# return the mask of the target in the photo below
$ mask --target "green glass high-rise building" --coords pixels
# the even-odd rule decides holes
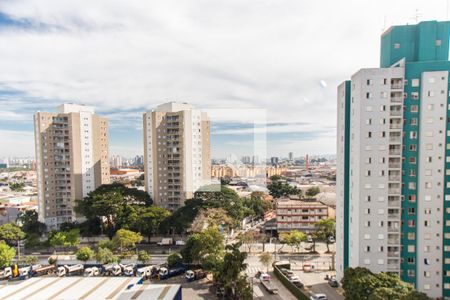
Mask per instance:
[[[375,272],[391,272],[399,274],[404,281],[414,284],[416,288],[432,297],[450,297],[450,124],[449,77],[450,67],[449,54],[450,22],[427,21],[415,25],[393,26],[382,34],[380,68],[362,69],[338,87],[338,136],[337,207],[337,270],[338,278],[342,277],[345,268],[359,266],[368,268]]]

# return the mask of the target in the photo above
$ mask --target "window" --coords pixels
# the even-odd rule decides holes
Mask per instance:
[[[434,91],[428,91],[428,96],[430,97],[434,97]]]
[[[400,43],[394,43],[394,49],[400,49]]]
[[[413,92],[411,93],[411,97],[414,101],[415,100],[419,99],[419,93],[417,92]]]
[[[368,80],[366,81],[367,85],[372,85],[373,83],[374,82],[370,79],[366,79]]]
[[[413,245],[408,245],[408,249],[407,249],[409,253],[414,253],[415,251],[415,246]]]
[[[372,110],[372,106],[366,106],[366,110],[367,112],[371,112]]]
[[[372,93],[368,92],[366,94],[366,99],[368,99],[372,98]]]
[[[416,113],[414,112],[418,112],[418,105],[411,105],[411,112]]]
[[[442,44],[442,40],[438,39],[437,39],[435,43],[436,46],[441,46]]]
[[[420,83],[420,80],[418,79],[412,79],[411,83],[412,87],[419,87]]]

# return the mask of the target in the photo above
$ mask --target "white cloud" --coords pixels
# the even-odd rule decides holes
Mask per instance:
[[[34,137],[33,132],[25,131],[3,130],[0,129],[0,138],[1,144],[0,151],[0,155],[5,157],[10,156],[22,156],[24,157],[29,155],[34,152]]]
[[[433,4],[420,0],[383,1],[353,0],[337,1],[331,0],[309,1],[287,0],[274,1],[238,0],[188,0],[184,1],[94,0],[2,0],[0,12],[19,20],[25,19],[39,30],[10,27],[0,29],[0,86],[23,92],[31,107],[46,107],[57,102],[78,102],[97,106],[97,111],[109,114],[112,127],[125,126],[136,129],[141,125],[140,114],[131,112],[151,108],[164,101],[172,100],[189,102],[201,108],[266,109],[268,122],[302,122],[315,124],[317,130],[328,130],[336,124],[336,86],[360,68],[377,66],[379,57],[379,42],[381,30],[393,24],[410,23],[417,7],[425,19],[442,19],[446,16],[444,0],[437,1]],[[21,120],[20,113],[14,108],[2,113],[11,120]],[[322,145],[312,140],[296,146],[320,150]],[[329,144],[334,143],[334,136],[328,136]]]

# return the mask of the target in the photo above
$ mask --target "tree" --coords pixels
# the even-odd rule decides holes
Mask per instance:
[[[358,267],[356,268],[347,268],[344,272],[344,277],[342,280],[342,286],[345,292],[345,299],[352,300],[360,300],[397,299],[401,299],[411,293],[414,289],[411,285],[400,280],[401,279],[397,275],[386,273],[375,274],[365,268]]]
[[[296,247],[299,253],[300,251],[301,243],[306,241],[307,239],[306,234],[297,230],[292,230],[294,231],[286,232],[281,234],[282,241],[288,245],[291,246],[293,253],[293,248]]]
[[[180,251],[183,259],[186,263],[197,263],[201,262],[203,267],[208,270],[212,269],[218,260],[222,257],[224,249],[224,240],[223,236],[220,232],[217,227],[210,227],[199,233],[195,233],[190,236],[189,237],[184,248]]]
[[[16,225],[11,223],[7,223],[0,226],[0,240],[5,240],[8,245],[13,246],[19,241],[25,238],[25,233]]]
[[[79,240],[79,229],[73,229],[69,231],[62,231],[56,232],[54,231],[49,234],[49,242],[50,246],[55,247],[53,248],[62,247],[74,247],[78,245],[80,241]]]
[[[191,232],[200,232],[209,227],[221,227],[228,232],[234,225],[234,221],[223,208],[208,208],[206,209],[201,209],[192,223],[189,230]]]
[[[15,182],[10,184],[9,183],[9,187],[11,191],[22,192],[24,191],[24,186],[25,186],[23,182]]]
[[[263,218],[265,213],[266,212],[271,209],[272,209],[272,206],[270,202],[264,200],[263,195],[264,197],[264,194],[260,192],[253,192],[248,198],[244,198],[244,203],[243,203],[246,208],[250,210],[252,216],[256,217],[257,218]]]
[[[283,182],[279,180],[275,180],[268,184],[267,187],[269,191],[269,194],[275,198],[289,197],[291,195],[301,195],[301,191],[297,188],[296,187],[289,184],[290,183]]]
[[[89,260],[94,257],[95,253],[94,252],[91,248],[86,246],[87,247],[83,247],[77,250],[76,254],[76,258],[81,261],[85,262]]]
[[[111,238],[118,229],[123,228],[129,228],[138,218],[136,207],[145,206],[149,206],[153,203],[150,197],[146,192],[133,188],[128,188],[119,183],[101,185],[94,191],[89,193],[86,197],[81,200],[77,201],[76,211],[86,217],[86,219],[92,221],[96,219],[105,220],[104,225],[107,234]]]
[[[106,248],[98,248],[96,254],[96,260],[100,263],[105,264],[110,263],[114,263],[118,261],[118,257],[114,255],[112,251],[110,249]]]
[[[244,262],[247,257],[247,253],[240,251],[241,243],[231,244],[226,246],[226,252],[224,256],[223,261],[214,272],[214,280],[218,282],[219,285],[224,287],[225,291],[225,299],[252,299],[252,291],[250,286],[246,279],[247,279],[246,275],[243,275],[243,271],[247,268],[247,264]]]
[[[178,253],[172,253],[167,257],[167,261],[169,268],[175,267],[176,266],[182,263],[182,259],[183,260],[180,254]]]
[[[424,293],[414,290],[399,299],[404,300],[433,300],[429,297]]]
[[[4,241],[0,240],[0,267],[6,267],[10,265],[12,261],[16,254],[16,253],[15,249],[6,244]]]
[[[150,254],[146,251],[144,250],[142,250],[138,252],[138,261],[144,264],[150,263],[151,259],[151,258]]]
[[[259,260],[265,267],[266,265],[266,271],[269,272],[269,268],[273,260],[273,255],[268,252],[264,252],[259,256]]]
[[[306,196],[311,198],[315,196],[320,193],[320,188],[316,186],[312,187],[310,187],[306,192]]]
[[[329,247],[330,242],[329,241],[329,237],[334,237],[336,232],[336,224],[334,219],[328,218],[326,219],[322,219],[318,221],[315,223],[316,233],[318,239],[325,240],[327,247],[327,253],[329,253],[330,252]]]
[[[25,257],[25,263],[28,265],[34,265],[38,263],[39,261],[38,257],[33,255],[30,255]]]
[[[189,236],[186,242],[186,245],[181,249],[180,253],[183,258],[183,261],[187,263],[199,263],[201,259],[202,241],[201,234],[199,233],[194,233]]]
[[[135,229],[143,235],[147,236],[149,240],[152,235],[158,232],[161,223],[172,214],[169,211],[161,207],[155,206],[139,206],[135,208],[139,217],[131,228]]]
[[[133,249],[136,247],[136,243],[139,243],[143,239],[141,235],[138,233],[129,230],[123,229],[119,229],[116,233],[112,240],[113,244],[116,248],[120,248],[121,253],[124,249]]]
[[[251,230],[247,231],[238,235],[238,239],[242,244],[246,245],[248,249],[248,253],[251,253],[251,249],[255,240],[256,235],[255,231]]]
[[[37,234],[40,236],[44,233],[46,229],[46,225],[43,223],[38,221],[38,215],[37,211],[33,210],[27,210],[24,212],[20,213],[18,217],[18,221],[21,225],[21,229],[27,234]]]

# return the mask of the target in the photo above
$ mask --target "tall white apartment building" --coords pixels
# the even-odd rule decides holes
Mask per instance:
[[[108,183],[110,174],[108,156],[108,120],[95,114],[93,107],[71,104],[63,104],[57,108],[57,113],[45,112],[37,112],[34,116],[36,165],[38,184],[38,210],[39,220],[47,225],[49,229],[57,229],[63,223],[81,220],[82,216],[77,215],[74,209],[76,205],[76,200],[81,199],[100,185]]]
[[[392,272],[400,275],[402,280],[414,284],[416,288],[432,297],[450,298],[450,157],[449,44],[450,22],[431,21],[412,25],[392,27],[383,34],[381,40],[381,68],[362,69],[338,87],[337,162],[337,275],[340,280],[346,267],[365,267],[374,272]]]
[[[144,165],[146,190],[152,198],[155,204],[170,210],[175,210],[183,205],[185,200],[192,198],[195,191],[210,182],[211,176],[210,143],[210,123],[207,114],[186,103],[171,102],[160,105],[153,110],[145,113],[143,117],[144,137]]]

